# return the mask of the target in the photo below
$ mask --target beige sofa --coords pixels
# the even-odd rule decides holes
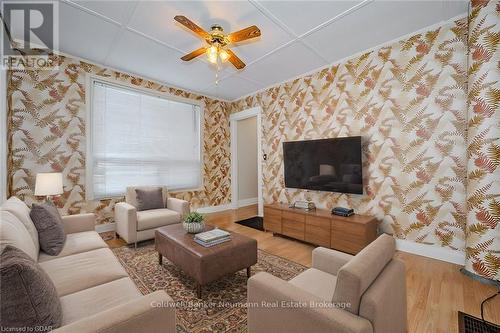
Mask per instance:
[[[154,238],[155,229],[163,226],[182,222],[183,218],[190,212],[190,207],[189,202],[180,199],[168,197],[168,192],[166,187],[162,187],[163,199],[165,204],[165,208],[140,211],[136,210],[138,206],[135,189],[139,188],[144,189],[156,188],[153,186],[130,186],[126,190],[125,202],[117,203],[114,209],[116,228],[116,233],[129,244],[134,243],[137,248],[137,242]]]
[[[63,250],[58,256],[51,256],[41,251],[39,247],[37,231],[29,215],[30,209],[17,197],[12,197],[0,207],[0,246],[11,245],[21,249],[37,262],[53,281],[61,301],[63,316],[63,326],[52,332],[175,332],[175,310],[172,299],[163,291],[158,291],[143,297],[107,245],[95,230],[95,218],[93,214],[82,214],[62,217],[67,238]],[[1,288],[9,288],[3,284]]]
[[[248,333],[280,332],[295,333],[303,332],[370,333],[401,333],[406,331],[407,318],[405,272],[404,263],[393,258],[395,251],[395,240],[387,235],[382,235],[355,256],[324,248],[318,248],[313,251],[312,267],[288,282],[266,273],[258,273],[248,280]]]

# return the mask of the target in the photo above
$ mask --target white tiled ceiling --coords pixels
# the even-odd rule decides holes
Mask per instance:
[[[74,1],[84,9],[88,9],[103,16],[103,18],[107,18],[113,20],[118,23],[123,24],[129,18],[130,14],[133,10],[136,5],[138,1],[121,1],[117,0],[113,1],[102,1],[90,0],[80,1]]]
[[[334,18],[363,1],[358,1],[260,1],[261,5],[266,9],[280,21],[284,23],[291,30],[294,35],[298,36],[302,35],[333,18]]]
[[[114,68],[170,84],[177,87],[227,100],[233,100],[324,66],[358,52],[467,12],[467,1],[456,0],[390,1],[365,0],[353,1],[277,1],[252,0],[244,1],[93,1],[65,0],[60,2],[60,51]],[[215,67],[207,62],[204,56],[187,63],[180,60],[180,56],[204,45],[203,41],[172,19],[176,15],[184,15],[208,31],[213,23],[221,24],[226,32],[235,31],[255,24],[261,29],[263,37],[231,47],[247,65],[245,69],[238,71],[228,63],[224,64],[219,75],[219,84],[215,86]]]
[[[237,75],[234,75],[220,81],[218,85],[211,84],[202,90],[207,94],[211,96],[220,96],[222,93],[226,100],[234,100],[248,93],[248,91],[256,91],[261,89],[261,85],[255,82],[249,80]]]
[[[256,62],[240,73],[242,77],[249,79],[256,82],[262,83],[264,87],[269,86],[277,82],[281,82],[307,72],[313,69],[324,66],[326,63],[305,45],[300,42],[293,42]]]
[[[326,27],[315,32],[304,38],[304,41],[314,49],[319,49],[328,62],[333,62],[372,47],[406,34],[419,30],[423,27],[431,25],[444,19],[443,2],[433,1],[392,1],[388,7],[386,2],[375,1],[369,5],[357,9],[353,14],[344,16]],[[427,13],[421,16],[414,13]],[[326,43],[324,41],[340,41]],[[358,31],[363,33],[352,33]]]

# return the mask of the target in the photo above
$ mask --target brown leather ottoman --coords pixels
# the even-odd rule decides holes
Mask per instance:
[[[161,265],[163,256],[179,267],[197,282],[197,296],[201,299],[201,287],[227,274],[234,273],[242,269],[246,268],[248,278],[250,275],[250,267],[257,263],[257,244],[256,240],[231,231],[231,241],[219,244],[212,247],[206,248],[196,243],[193,239],[193,235],[188,233],[183,229],[182,224],[175,224],[162,227],[155,231],[155,247],[159,255],[159,264]],[[205,230],[214,229],[210,226],[206,226]]]

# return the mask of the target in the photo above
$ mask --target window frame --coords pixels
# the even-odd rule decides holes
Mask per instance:
[[[173,193],[182,192],[194,192],[203,190],[204,186],[204,129],[204,125],[205,103],[201,100],[197,100],[178,96],[144,87],[93,74],[87,74],[86,79],[86,95],[85,100],[86,108],[85,140],[86,138],[85,175],[85,200],[102,200],[118,198],[125,196],[126,186],[139,185],[141,184],[125,184],[124,190],[123,194],[116,196],[105,196],[99,197],[94,194],[93,183],[93,112],[93,88],[95,82],[116,87],[120,89],[130,90],[139,93],[172,101],[190,104],[199,107],[199,129],[200,179],[200,183],[198,187],[190,188],[172,189],[167,186],[169,192]],[[159,186],[166,186],[166,184],[156,184]]]

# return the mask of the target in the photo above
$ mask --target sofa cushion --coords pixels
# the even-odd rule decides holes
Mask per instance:
[[[332,299],[334,303],[349,303],[352,305],[345,309],[358,316],[361,297],[366,290],[373,282],[391,260],[395,252],[395,241],[393,237],[386,234],[383,234],[362,250],[347,263],[341,267],[337,276],[337,281],[334,294]]]
[[[63,326],[78,320],[101,312],[108,309],[125,303],[141,296],[141,294],[136,287],[130,278],[126,277],[77,292],[61,297],[60,301],[61,303],[63,316]]]
[[[2,204],[1,209],[10,212],[20,220],[26,228],[34,242],[35,248],[39,249],[39,245],[38,234],[37,230],[33,222],[30,217],[30,210],[28,206],[22,201],[18,197],[12,196],[8,200]]]
[[[138,204],[137,210],[140,211],[155,209],[165,208],[165,203],[162,194],[162,190],[161,186],[156,188],[147,189],[135,188],[136,195],[136,199]]]
[[[20,220],[11,213],[6,211],[0,210],[0,247],[2,248],[8,245],[11,245],[21,250],[31,257],[36,262],[38,258],[38,249],[36,248],[32,238],[28,231]]]
[[[330,274],[314,268],[310,268],[298,275],[294,278],[289,281],[289,283],[298,287],[326,301],[330,302],[332,299],[337,279],[335,275]]]
[[[137,212],[137,231],[145,230],[159,227],[172,224],[181,222],[181,217],[180,213],[164,208],[162,209],[157,209],[142,211]]]
[[[108,247],[102,238],[97,232],[93,231],[87,231],[85,232],[81,232],[69,234],[66,235],[66,241],[62,250],[57,256],[52,256],[43,252],[43,251],[39,253],[38,261],[43,262],[54,259],[64,257],[75,254],[89,251],[101,248],[106,248]]]
[[[62,313],[61,304],[54,285],[48,276],[32,258],[22,251],[12,246],[8,245],[0,255],[0,285],[2,285],[0,293],[0,326],[2,330],[7,329],[11,330],[17,328],[23,330],[34,331],[41,327],[50,327],[53,329],[60,327],[62,322]]]
[[[128,276],[110,249],[103,248],[55,259],[49,261],[41,262],[40,265],[47,273],[54,283],[59,296],[63,296]]]
[[[62,251],[66,239],[62,219],[56,207],[50,203],[45,203],[43,204],[33,204],[30,214],[30,216],[38,232],[40,248],[49,255],[57,255]]]
[[[158,188],[160,186],[130,186],[126,188],[125,201],[129,204],[133,206],[137,209],[138,208],[137,195],[135,190],[138,189],[146,190]],[[162,190],[163,201],[164,207],[166,206],[166,202],[168,194],[167,187],[163,186],[161,186]]]

